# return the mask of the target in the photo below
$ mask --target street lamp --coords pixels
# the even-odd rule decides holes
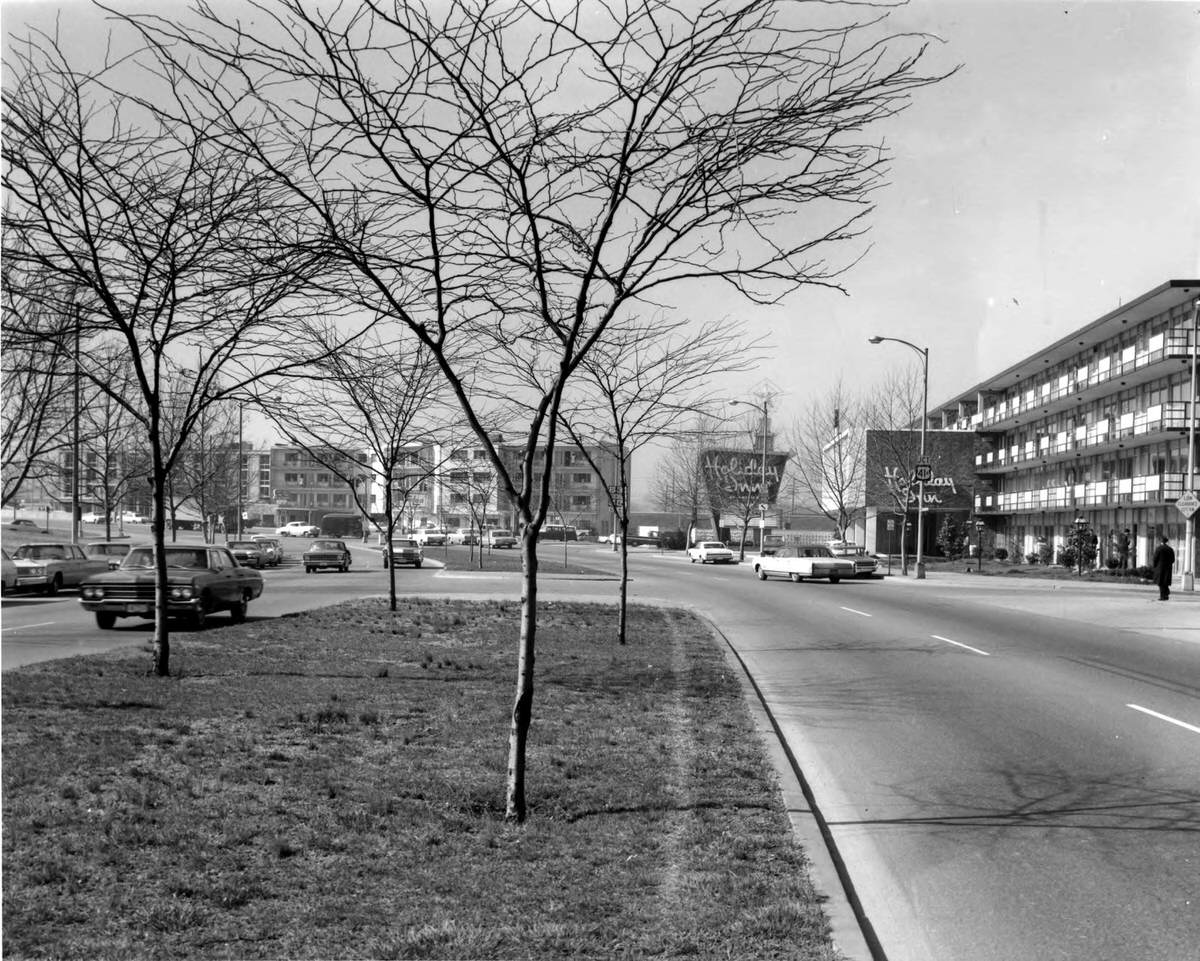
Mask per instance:
[[[983,535],[986,525],[982,520],[976,520],[975,525],[977,532],[977,545],[978,567],[978,573],[982,572],[983,539]]]
[[[760,468],[760,537],[759,548],[761,552],[765,547],[766,508],[768,500],[768,493],[766,477],[766,468],[768,452],[769,410],[768,412],[769,397],[765,397],[761,405],[752,401],[731,400],[731,405],[743,404],[755,407],[763,412],[763,425],[762,456]]]
[[[910,342],[899,338],[878,336],[869,337],[869,343],[876,345],[888,341],[900,343],[910,348],[921,356],[923,365],[923,398],[920,431],[920,461],[923,466],[925,459],[926,428],[928,399],[928,364],[929,348],[921,348]],[[924,492],[925,482],[923,473],[918,479],[919,488],[918,493],[919,499],[917,525],[917,544],[916,579],[924,579],[926,575],[923,557],[923,523],[925,511],[925,499]]]
[[[1198,385],[1197,378],[1197,359],[1200,346],[1200,298],[1194,300],[1191,337],[1191,376],[1188,442],[1188,493],[1195,495],[1196,478],[1195,469],[1197,398]],[[1195,511],[1187,517],[1186,526],[1184,569],[1182,579],[1182,590],[1190,592],[1194,591],[1195,521]]]

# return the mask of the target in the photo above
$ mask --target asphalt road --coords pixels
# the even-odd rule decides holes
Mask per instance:
[[[745,566],[692,566],[678,555],[633,554],[631,600],[686,605],[712,619],[747,666],[809,784],[875,939],[875,961],[1197,961],[1200,942],[1200,597],[1178,595],[1168,605],[1155,604],[1150,590],[1077,589],[964,576],[826,583],[757,582]],[[145,643],[150,630],[143,625],[99,633],[71,596],[4,603],[3,667],[23,658],[82,652],[95,642]],[[385,575],[370,553],[358,548],[352,573],[307,575],[292,568],[266,572],[268,591],[250,608],[253,619],[386,590]],[[517,574],[398,570],[402,590],[476,597],[517,596]],[[540,580],[540,597],[613,599],[616,580],[546,576]],[[616,558],[601,547],[572,544],[574,557],[616,571]]]

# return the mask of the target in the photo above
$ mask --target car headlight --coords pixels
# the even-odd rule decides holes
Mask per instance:
[[[81,589],[81,593],[84,598],[96,600],[104,598],[104,588],[99,586],[86,585]]]
[[[193,587],[189,585],[172,586],[169,593],[170,600],[183,601],[190,600],[196,595]]]

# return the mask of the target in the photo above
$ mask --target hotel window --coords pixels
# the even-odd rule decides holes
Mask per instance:
[[[592,499],[590,495],[572,495],[571,500],[571,509],[575,511],[590,511],[592,506]]]
[[[304,475],[299,473],[289,472],[284,474],[284,483],[292,485],[304,485]]]
[[[593,481],[593,475],[589,472],[572,473],[572,483],[576,485],[590,485]]]

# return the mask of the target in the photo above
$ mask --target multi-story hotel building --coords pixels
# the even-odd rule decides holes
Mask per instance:
[[[1034,553],[1039,541],[1060,548],[1079,517],[1089,524],[1098,537],[1099,563],[1104,563],[1121,532],[1128,531],[1132,540],[1131,564],[1149,564],[1158,536],[1167,535],[1177,554],[1177,573],[1184,570],[1185,515],[1175,508],[1176,500],[1197,482],[1188,478],[1189,421],[1194,387],[1192,361],[1200,280],[1170,280],[931,410],[928,427],[972,431],[976,434],[974,509],[1001,546],[1013,556]]]

